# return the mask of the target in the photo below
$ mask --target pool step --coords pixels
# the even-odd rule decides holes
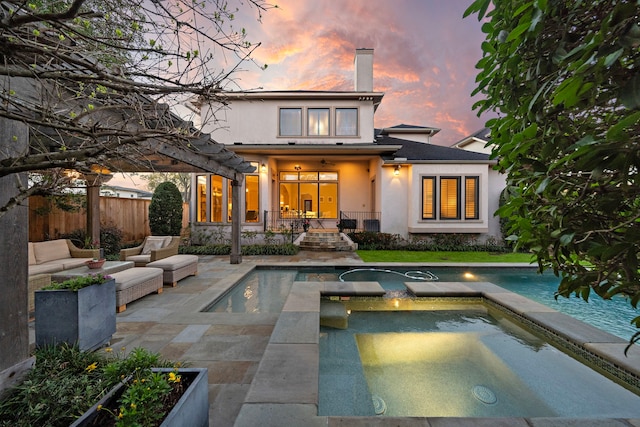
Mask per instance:
[[[299,243],[300,249],[314,251],[350,251],[355,250],[354,245],[350,242],[344,239],[342,234],[337,231],[323,230],[311,230],[306,233],[304,237]]]
[[[325,301],[321,301],[320,306],[320,325],[323,326],[339,329],[348,329],[348,314],[345,306],[339,302]]]

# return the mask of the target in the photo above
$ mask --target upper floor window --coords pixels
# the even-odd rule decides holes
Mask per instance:
[[[358,110],[355,108],[336,108],[335,117],[336,115],[336,136],[358,136]]]
[[[302,108],[281,108],[280,111],[279,124],[279,128],[280,136],[302,136]]]
[[[329,136],[329,108],[309,108],[307,112],[308,114],[308,136]]]
[[[279,115],[278,136],[283,137],[299,137],[304,136],[315,137],[319,136],[340,137],[359,136],[359,113],[358,108],[335,108],[325,107],[319,108],[315,107],[311,108],[293,108],[285,107],[279,109]]]

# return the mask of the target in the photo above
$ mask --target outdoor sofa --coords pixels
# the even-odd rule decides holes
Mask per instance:
[[[28,242],[28,291],[29,295],[28,302],[28,312],[33,312],[35,308],[34,299],[34,291],[41,289],[51,283],[51,274],[66,270],[84,266],[87,261],[100,256],[100,249],[81,249],[77,247],[68,239],[57,239],[55,240],[40,242]]]
[[[59,239],[55,240],[38,242],[28,242],[28,258],[29,262],[28,269],[29,276],[46,273],[49,274],[84,266],[87,261],[100,256],[100,249],[81,249],[77,247],[68,239]]]

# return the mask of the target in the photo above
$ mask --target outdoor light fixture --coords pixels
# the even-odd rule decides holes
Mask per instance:
[[[396,165],[394,169],[394,176],[399,176],[400,172],[401,165]]]
[[[300,171],[301,170],[301,166],[299,165],[295,165],[294,168],[296,171]]]
[[[261,165],[261,170],[262,172],[266,172],[267,170],[267,168],[265,164],[263,162]]]

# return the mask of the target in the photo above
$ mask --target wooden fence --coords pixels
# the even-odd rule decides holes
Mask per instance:
[[[150,234],[148,215],[151,200],[139,199],[130,199],[100,196],[100,224],[114,226],[123,231],[123,243],[129,243],[141,241]],[[39,196],[29,197],[29,241],[35,242],[53,239],[76,230],[86,228],[86,210],[81,210],[77,212],[68,212],[55,208],[49,210],[47,200]],[[189,206],[185,203],[183,207],[183,229],[189,226]]]

